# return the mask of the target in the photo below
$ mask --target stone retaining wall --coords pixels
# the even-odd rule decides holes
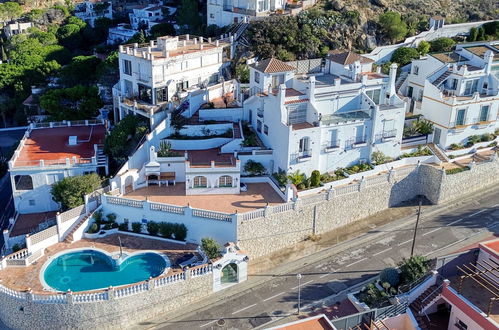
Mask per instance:
[[[173,283],[157,288],[124,297],[97,301],[91,301],[82,303],[68,302],[70,299],[62,303],[34,302],[29,299],[17,298],[5,292],[0,292],[0,318],[5,325],[13,329],[121,329],[136,323],[142,322],[159,315],[193,303],[209,295],[213,289],[213,273],[210,272],[201,276],[192,277],[186,280]]]
[[[381,180],[373,184],[361,184],[359,189],[350,193],[338,196],[332,195],[329,200],[322,200],[315,195],[299,199],[296,209],[247,220],[238,219],[238,244],[250,257],[255,258],[289,247],[313,234],[320,234],[331,231],[367,217],[420,195],[425,195],[432,203],[437,204],[453,200],[470,193],[487,187],[499,182],[499,160],[474,165],[469,171],[448,175],[444,171],[429,165],[422,165],[411,170],[398,171],[387,181]]]

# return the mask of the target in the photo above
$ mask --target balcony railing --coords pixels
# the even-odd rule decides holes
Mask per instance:
[[[300,162],[306,161],[310,159],[312,155],[312,151],[310,150],[303,150],[305,151],[298,152],[296,155],[296,159],[299,163]]]
[[[365,134],[364,136],[358,137],[353,137],[345,141],[345,148],[348,149],[356,147],[360,147],[367,143],[367,137]]]
[[[325,151],[327,152],[335,150],[340,148],[340,144],[341,140],[337,139],[338,140],[329,141],[328,140],[324,146]]]
[[[396,137],[397,131],[398,130],[394,129],[392,130],[384,131],[380,133],[376,134],[376,140],[379,141],[388,140]]]
[[[343,113],[337,113],[329,115],[324,115],[320,120],[322,124],[327,125],[333,125],[341,123],[356,121],[365,120],[369,120],[370,118],[370,114],[365,111],[359,110],[358,111],[354,111]]]

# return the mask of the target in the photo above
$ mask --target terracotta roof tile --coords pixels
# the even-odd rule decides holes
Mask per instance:
[[[252,66],[252,67],[261,72],[268,73],[272,73],[287,72],[296,70],[296,68],[281,61],[275,58],[272,58],[260,61]]]

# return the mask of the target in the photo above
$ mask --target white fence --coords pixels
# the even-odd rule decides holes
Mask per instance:
[[[10,289],[0,284],[0,292],[21,301],[30,301],[43,304],[74,304],[89,303],[119,299],[166,287],[171,284],[177,283],[183,281],[187,281],[192,277],[196,277],[208,275],[212,273],[212,265],[203,265],[172,275],[159,277],[132,285],[106,289],[87,293],[74,293],[70,292],[62,294],[58,293],[48,294],[36,294],[30,291],[26,292],[21,292]]]
[[[35,234],[31,236],[26,236],[26,244],[28,251],[32,251],[34,252],[39,250],[44,249],[59,242],[59,238],[58,229],[57,225],[55,225]]]

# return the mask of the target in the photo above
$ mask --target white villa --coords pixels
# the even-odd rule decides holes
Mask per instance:
[[[12,38],[14,35],[26,33],[28,29],[32,27],[32,23],[30,22],[20,22],[18,21],[13,23],[5,25],[3,29],[5,34],[7,38],[8,39]]]
[[[133,9],[133,10],[129,15],[130,19],[130,23],[133,29],[137,30],[139,29],[143,29],[147,32],[149,32],[152,26],[160,23],[164,19],[162,10],[164,7],[158,4],[149,4],[151,5],[142,6]]]
[[[287,173],[298,170],[308,175],[314,170],[318,170],[322,173],[364,162],[369,162],[373,151],[381,151],[386,155],[394,158],[399,156],[401,148],[400,144],[405,113],[405,103],[396,95],[394,86],[397,67],[393,65],[388,76],[372,71],[372,61],[364,57],[351,52],[333,51],[329,55],[324,66],[319,72],[311,74],[295,74],[296,68],[276,59],[263,60],[252,65],[250,69],[250,88],[252,96],[243,104],[249,120],[264,144],[274,150],[274,167],[271,172],[283,171]]]
[[[85,0],[85,1],[77,5],[75,9],[75,16],[83,20],[92,27],[94,28],[95,20],[100,18],[104,18],[113,19],[113,12],[112,5],[111,1],[99,0]]]
[[[243,22],[253,17],[264,16],[268,15],[268,14],[277,10],[283,10],[286,4],[286,0],[209,0],[207,4],[207,24],[210,25],[214,24],[221,27],[224,26]]]
[[[109,45],[119,44],[127,41],[133,37],[138,31],[127,27],[127,24],[123,23],[119,23],[116,27],[109,28],[108,32],[108,36],[107,43]]]
[[[105,128],[102,121],[85,121],[81,122],[53,123],[49,125],[39,124],[31,124],[9,163],[9,172],[11,180],[15,209],[21,214],[46,212],[58,210],[60,206],[53,200],[50,191],[51,185],[67,176],[74,176],[97,172],[99,168],[103,168],[107,175],[107,158],[103,153],[103,145],[105,133]]]
[[[415,114],[421,114],[433,123],[435,127],[433,142],[446,149],[452,144],[466,144],[468,136],[492,133],[499,128],[498,118],[499,72],[499,42],[494,42],[484,42],[459,44],[454,51],[447,53],[430,54],[418,60],[413,61],[410,73],[401,86],[400,92],[406,96],[412,99],[409,111]]]
[[[150,118],[151,127],[155,126],[166,117],[166,110],[172,106],[169,102],[176,102],[177,104],[191,92],[207,87],[218,82],[228,62],[227,52],[223,51],[230,43],[185,35],[174,37],[161,37],[151,41],[150,44],[142,45],[137,44],[120,46],[119,53],[120,81],[113,87],[115,118],[120,119],[131,112]]]

